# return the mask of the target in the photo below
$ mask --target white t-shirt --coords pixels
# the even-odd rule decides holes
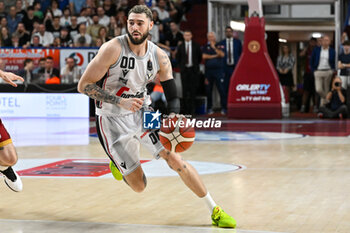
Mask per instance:
[[[329,64],[329,50],[328,48],[326,49],[321,48],[320,58],[318,68],[316,69],[321,70],[327,70],[331,69],[330,65]]]

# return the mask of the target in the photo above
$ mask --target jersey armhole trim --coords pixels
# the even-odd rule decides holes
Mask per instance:
[[[113,68],[117,66],[121,60],[124,54],[124,50],[123,41],[118,38],[118,40],[121,45],[121,52],[118,59],[115,63],[111,65],[109,69]]]

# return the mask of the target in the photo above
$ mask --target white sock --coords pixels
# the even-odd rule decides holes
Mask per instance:
[[[206,196],[205,196],[200,199],[203,199],[207,205],[209,209],[210,213],[211,215],[214,208],[216,205],[215,201],[212,198],[209,192],[207,192]]]
[[[9,166],[4,166],[0,165],[0,171],[5,171],[8,167]]]

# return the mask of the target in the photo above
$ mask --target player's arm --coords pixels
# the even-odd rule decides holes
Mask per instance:
[[[24,82],[24,79],[21,77],[10,72],[7,72],[0,70],[0,78],[4,80],[6,82],[15,87],[17,87],[17,84],[12,81],[19,80],[23,82]]]
[[[162,49],[158,48],[157,50],[157,54],[159,61],[160,68],[159,73],[159,78],[162,86],[167,100],[169,113],[179,113],[180,111],[180,101],[177,94],[177,89],[174,78],[173,79],[172,68],[171,63],[168,56],[167,55]]]
[[[114,64],[120,55],[121,51],[121,47],[119,42],[113,40],[104,44],[103,44],[94,59],[90,62],[78,83],[78,91],[88,96],[93,99],[107,103],[115,104],[120,106],[128,110],[135,111],[139,110],[142,106],[143,102],[143,99],[134,98],[126,99],[119,97],[108,92],[104,90],[95,83],[101,80],[112,64]]]

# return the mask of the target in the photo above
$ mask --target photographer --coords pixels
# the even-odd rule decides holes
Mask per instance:
[[[327,94],[326,99],[328,102],[328,104],[322,107],[320,107],[318,115],[319,118],[337,118],[342,119],[347,117],[348,110],[346,104],[346,98],[345,100],[346,93],[345,89],[342,88],[342,81],[339,76],[335,76],[332,81],[332,87],[331,91]]]

